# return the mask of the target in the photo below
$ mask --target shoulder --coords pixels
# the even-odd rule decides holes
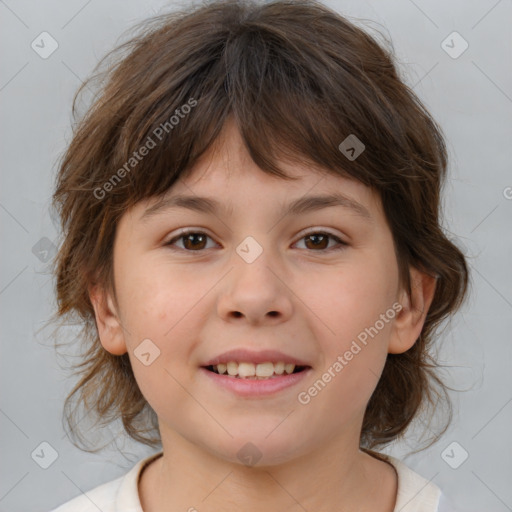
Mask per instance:
[[[142,512],[138,490],[138,480],[143,469],[147,465],[153,460],[162,455],[162,451],[138,461],[125,475],[98,486],[76,497],[49,512],[99,512],[116,512],[120,511],[127,512]]]
[[[444,511],[439,509],[441,494],[441,490],[432,482],[410,469],[405,463],[394,457],[385,454],[379,453],[389,463],[393,465],[397,473],[398,481],[397,497],[394,511],[407,512],[450,512],[450,509]]]
[[[455,508],[455,507],[451,501],[443,494],[441,494],[439,503],[439,507],[437,511],[438,512],[459,512],[459,510]]]
[[[123,476],[92,489],[74,498],[55,509],[50,512],[96,512],[100,510],[103,512],[115,512],[116,509],[115,504],[119,489],[123,480]]]

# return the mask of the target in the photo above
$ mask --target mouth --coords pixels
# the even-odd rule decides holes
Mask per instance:
[[[200,367],[201,374],[208,379],[208,385],[212,384],[216,388],[221,388],[225,392],[243,398],[263,399],[272,397],[285,390],[298,386],[300,382],[304,382],[313,371],[312,366],[308,365],[306,360],[302,360],[280,351],[271,349],[256,351],[240,348],[235,348],[204,362]]]
[[[230,361],[230,362],[211,365],[203,366],[206,370],[215,374],[237,379],[250,380],[267,380],[285,377],[285,376],[302,372],[312,367],[305,365],[296,365],[292,363],[286,363],[281,361],[277,362],[271,362],[269,361],[257,364],[249,362],[242,362]]]
[[[311,366],[280,362],[274,363],[270,362],[256,363],[229,361],[225,363],[221,363],[199,367],[201,372],[215,387],[219,386],[226,392],[245,399],[261,399],[273,397],[287,389],[291,389],[299,385],[313,370]]]

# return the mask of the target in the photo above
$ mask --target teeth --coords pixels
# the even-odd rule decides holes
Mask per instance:
[[[267,362],[256,364],[248,362],[239,362],[231,361],[227,363],[222,363],[213,366],[214,371],[222,375],[227,373],[229,376],[243,378],[253,378],[260,379],[269,378],[275,375],[290,374],[295,370],[295,364],[280,362],[273,363],[271,362]]]
[[[235,362],[228,362],[227,365],[227,371],[230,376],[234,376],[238,375],[238,364]]]
[[[270,362],[264,362],[266,363],[261,363],[256,366],[255,372],[258,377],[269,377],[273,375],[274,373],[274,364]]]
[[[279,362],[275,364],[274,365],[274,373],[278,375],[282,375],[284,372],[285,368],[285,364],[283,362]]]

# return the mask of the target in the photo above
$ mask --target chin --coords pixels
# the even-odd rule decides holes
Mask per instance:
[[[236,435],[232,438],[226,439],[224,443],[218,443],[213,446],[210,446],[210,450],[215,456],[228,462],[237,464],[242,466],[260,468],[275,466],[289,462],[302,455],[298,448],[297,440],[293,434],[285,431],[277,434],[276,431],[272,432],[276,424],[274,423],[272,428],[259,431],[253,435],[246,433]]]

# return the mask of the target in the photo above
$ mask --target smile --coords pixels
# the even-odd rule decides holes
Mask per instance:
[[[200,367],[201,374],[210,380],[208,385],[214,384],[215,388],[219,387],[223,391],[242,398],[264,398],[271,397],[288,388],[291,388],[297,385],[314,370],[308,366],[298,366],[292,365],[284,368],[280,374],[282,364],[278,363],[261,363],[257,365],[242,362],[240,363],[232,362],[229,363]],[[265,371],[269,375],[261,376],[256,374],[257,367],[262,365],[258,373]],[[224,370],[223,365],[227,373],[219,373],[219,365],[221,370]],[[233,375],[228,374],[230,368]],[[248,373],[253,373],[253,375],[245,375]],[[251,364],[254,369],[250,368]],[[289,369],[290,373],[285,370]]]
[[[210,371],[220,375],[227,375],[234,378],[245,379],[259,380],[276,378],[282,375],[288,375],[301,372],[308,367],[305,366],[299,366],[292,363],[276,362],[265,362],[257,364],[249,362],[239,362],[231,361],[227,363],[220,363],[216,365],[210,365],[205,368]]]

